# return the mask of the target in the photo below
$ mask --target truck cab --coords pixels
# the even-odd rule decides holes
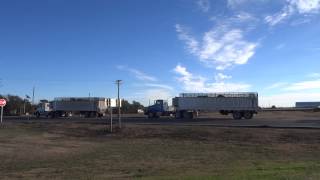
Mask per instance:
[[[51,104],[48,102],[40,102],[38,105],[35,113],[36,117],[44,116],[48,117],[49,113],[52,111]]]
[[[148,115],[149,118],[157,118],[161,116],[165,116],[165,115],[169,114],[169,109],[168,102],[164,101],[165,100],[157,99],[159,100],[155,100],[154,104],[150,106],[148,106],[145,112],[145,115]]]

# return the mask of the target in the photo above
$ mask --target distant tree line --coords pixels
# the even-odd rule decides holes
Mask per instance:
[[[30,102],[27,98],[22,98],[18,96],[14,95],[0,95],[0,98],[2,98],[6,99],[7,103],[3,111],[4,111],[4,115],[7,116],[21,115],[25,113],[33,114],[35,108]]]
[[[123,100],[122,103],[122,107],[121,109],[122,113],[137,113],[138,111],[138,109],[144,109],[144,106],[139,103],[140,102],[134,101],[131,103],[130,104],[127,100]]]

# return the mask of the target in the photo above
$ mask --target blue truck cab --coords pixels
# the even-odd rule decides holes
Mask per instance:
[[[145,115],[148,115],[148,118],[159,118],[161,116],[165,116],[170,115],[169,106],[168,107],[168,102],[167,102],[163,100],[160,99],[155,101],[154,105],[148,106],[145,112]]]

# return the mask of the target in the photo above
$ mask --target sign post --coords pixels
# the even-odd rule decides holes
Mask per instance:
[[[110,120],[110,131],[112,134],[113,128],[113,112],[111,111],[113,111],[112,107],[110,107],[110,111],[111,115]]]
[[[116,107],[116,100],[115,99],[111,99],[110,102],[110,116],[111,114],[110,123],[110,131],[112,134],[113,130],[113,108]]]
[[[0,99],[1,115],[1,125],[3,121],[3,108],[6,104],[6,100],[4,99]]]

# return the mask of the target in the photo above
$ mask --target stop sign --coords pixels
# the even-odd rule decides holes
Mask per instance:
[[[2,107],[6,105],[6,100],[4,99],[0,99],[0,107]]]

